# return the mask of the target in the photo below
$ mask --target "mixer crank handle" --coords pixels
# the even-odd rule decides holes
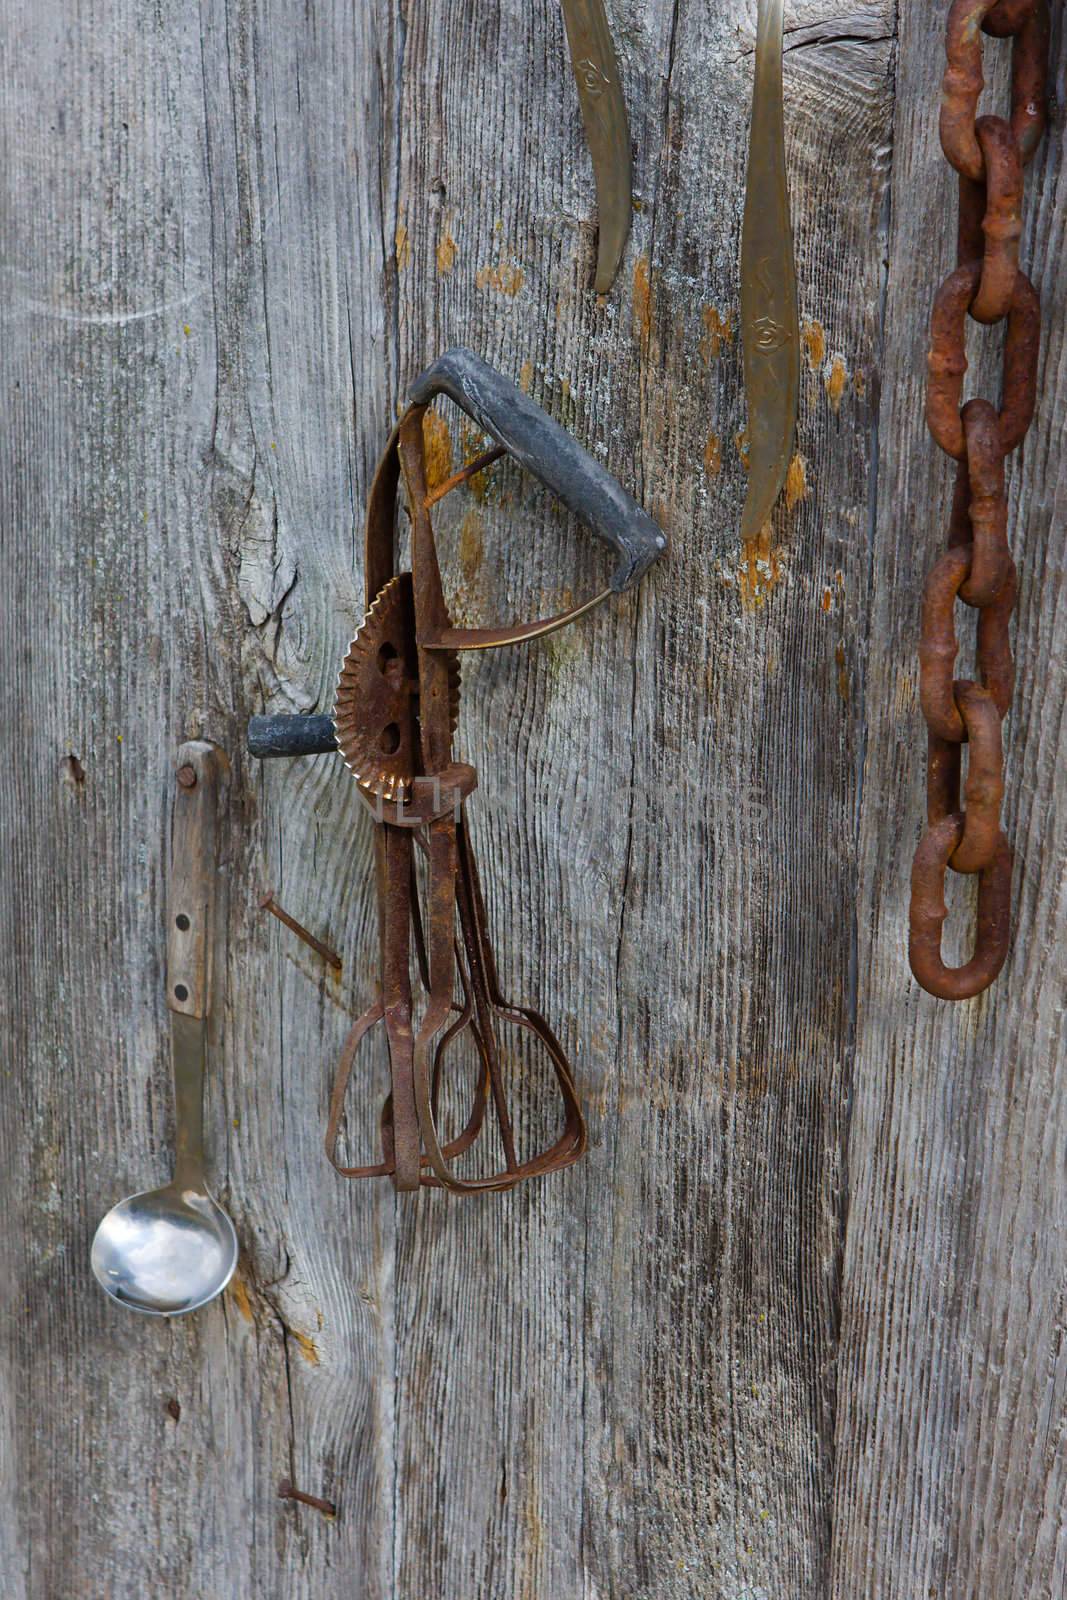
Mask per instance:
[[[592,532],[616,552],[616,566],[610,580],[610,590],[617,593],[632,587],[664,552],[668,541],[658,525],[617,482],[610,473],[522,391],[469,350],[458,348],[446,352],[417,378],[408,396],[411,406],[427,406],[437,394],[448,397],[525,468],[549,488]]]

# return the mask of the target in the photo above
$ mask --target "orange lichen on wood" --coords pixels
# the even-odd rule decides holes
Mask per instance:
[[[304,1359],[313,1365],[318,1365],[320,1358],[317,1348],[310,1336],[299,1331],[291,1329],[290,1331]]]
[[[522,365],[519,377],[519,387],[524,394],[529,392],[532,381],[534,369],[532,361],[526,360]]]
[[[395,234],[395,253],[397,270],[402,271],[410,265],[412,253],[407,227],[402,223],[397,226]]]
[[[735,433],[734,440],[743,467],[746,473],[749,469],[750,440],[747,428]]]
[[[785,569],[777,553],[773,548],[771,524],[767,522],[754,539],[746,541],[742,548],[742,561],[737,573],[737,585],[742,604],[746,610],[755,610],[762,606],[770,592],[783,580]]]
[[[446,421],[440,414],[428,409],[423,418],[426,483],[427,489],[432,491],[452,475],[452,462],[453,453],[451,435]]]
[[[462,431],[460,447],[463,467],[467,467],[490,448],[494,441],[474,427],[465,424]],[[485,502],[490,487],[492,467],[488,467],[476,473],[466,481],[466,489],[479,502]]]
[[[634,328],[643,342],[647,342],[651,334],[652,310],[652,286],[648,256],[643,254],[638,257],[634,267],[632,308]]]
[[[714,432],[709,432],[703,458],[704,471],[710,479],[719,476],[722,465],[722,445],[719,436]]]
[[[787,471],[784,487],[784,494],[786,509],[791,510],[810,493],[810,487],[807,481],[805,463],[798,451],[793,457]]]
[[[457,255],[457,246],[449,231],[446,231],[438,245],[436,253],[436,260],[437,270],[440,275],[449,275],[454,268]]]
[[[835,650],[835,662],[837,666],[837,690],[842,703],[847,706],[850,700],[850,680],[846,665],[846,658],[843,645],[839,644]]]
[[[473,583],[481,570],[484,554],[483,522],[477,509],[472,506],[467,511],[460,526],[458,544],[458,553],[461,569],[465,580],[468,584]]]
[[[515,261],[503,261],[495,265],[484,265],[476,274],[476,284],[479,289],[487,288],[513,299],[519,292],[525,280],[524,272]]]
[[[835,355],[832,360],[830,370],[825,379],[826,391],[835,414],[839,412],[847,380],[847,370],[843,358],[839,355]]]
[[[704,330],[699,343],[700,352],[708,364],[720,355],[723,345],[732,343],[733,336],[732,313],[728,312],[724,320],[715,306],[705,306],[702,310]]]
[[[825,358],[826,344],[824,328],[816,319],[805,320],[802,331],[802,341],[805,347],[809,369],[813,372],[817,372]]]
[[[246,1282],[239,1270],[232,1279],[231,1288],[233,1299],[242,1318],[251,1324],[255,1320]]]

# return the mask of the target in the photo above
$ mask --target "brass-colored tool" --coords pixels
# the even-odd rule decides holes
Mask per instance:
[[[783,487],[793,450],[799,391],[799,322],[785,154],[782,88],[783,0],[759,0],[754,83],[741,256],[741,299],[742,337],[749,441],[747,494],[741,522],[742,539],[758,537]]]
[[[507,1002],[498,980],[467,818],[467,800],[477,786],[477,773],[452,755],[460,686],[457,652],[524,642],[563,626],[606,598],[633,586],[666,548],[664,534],[610,475],[520,391],[470,352],[453,349],[418,379],[376,470],[366,513],[365,568],[368,611],[342,663],[333,718],[256,718],[249,726],[249,749],[260,756],[339,750],[375,822],[381,961],[381,990],[350,1032],[333,1083],[326,1138],[328,1158],[345,1177],[390,1176],[399,1191],[433,1185],[457,1192],[500,1190],[575,1162],[586,1148],[585,1126],[573,1076],[558,1040],[537,1011]],[[603,592],[555,617],[490,629],[452,627],[442,584],[430,511],[444,496],[504,453],[532,472],[617,554],[616,568]],[[343,1166],[337,1154],[353,1068],[363,1039],[380,1023],[386,1035],[392,1087],[380,1114],[381,1160],[369,1165]],[[496,445],[432,491],[427,485],[423,419],[437,395],[449,397]],[[533,1055],[506,1052],[502,1023],[539,1048],[558,1097],[560,1124],[524,1141],[513,1118],[507,1083]],[[463,1124],[449,1137],[442,1130],[445,1101],[454,1099],[460,1079],[455,1046],[469,1040],[477,1065],[462,1106]],[[396,529],[401,487],[405,490],[411,529],[411,571],[396,571]],[[478,1170],[456,1164],[476,1146],[491,1153]],[[426,998],[420,1009],[412,988],[412,953]],[[420,896],[415,863],[425,860],[426,893]],[[535,1084],[525,1086],[520,1100],[527,1106]],[[486,1123],[490,1104],[495,1114],[495,1132]]]
[[[594,287],[597,294],[608,293],[617,274],[629,232],[632,207],[632,167],[629,128],[616,57],[603,0],[562,0],[562,8],[586,135],[592,157],[599,214],[598,254]]]

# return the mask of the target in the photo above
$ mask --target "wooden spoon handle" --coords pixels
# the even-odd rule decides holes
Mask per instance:
[[[218,857],[218,823],[220,798],[228,777],[228,765],[220,749],[205,740],[185,742],[179,749],[176,762],[170,867],[167,893],[168,911],[166,998],[170,1010],[198,1019],[206,1018],[210,1011],[215,894]]]

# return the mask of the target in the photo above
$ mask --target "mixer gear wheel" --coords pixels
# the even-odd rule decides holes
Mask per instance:
[[[407,800],[411,781],[419,772],[418,671],[412,580],[410,572],[393,577],[376,596],[342,663],[332,717],[338,748],[345,763],[366,794],[387,801]],[[459,701],[459,664],[455,653],[449,653],[450,724],[456,727]]]

